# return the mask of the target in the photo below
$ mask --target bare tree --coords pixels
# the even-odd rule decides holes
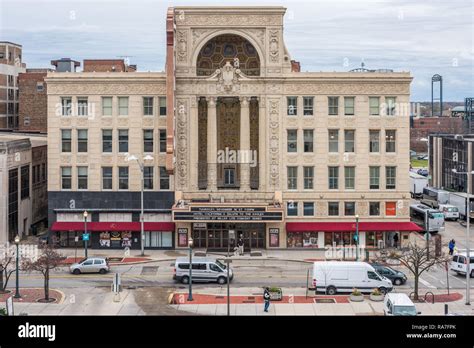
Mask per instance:
[[[6,288],[11,275],[15,270],[14,268],[12,269],[11,270],[9,266],[12,264],[13,258],[11,255],[5,254],[0,259],[0,293],[6,291]]]
[[[418,300],[419,296],[418,294],[419,288],[419,279],[422,273],[423,273],[436,265],[441,265],[449,260],[449,255],[443,254],[436,256],[434,247],[428,248],[426,245],[422,246],[414,243],[410,243],[402,250],[391,250],[385,255],[379,255],[376,259],[381,260],[391,259],[399,261],[403,265],[414,275],[414,288],[415,300]]]
[[[41,246],[40,253],[39,257],[35,259],[25,259],[22,265],[24,270],[29,271],[37,271],[42,273],[44,278],[44,290],[45,296],[44,300],[49,302],[49,285],[50,271],[60,266],[64,261],[65,257],[56,251],[56,249],[50,245],[45,245]]]

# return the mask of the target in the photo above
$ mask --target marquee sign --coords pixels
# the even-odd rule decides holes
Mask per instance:
[[[283,221],[283,212],[279,210],[273,211],[269,211],[264,207],[190,207],[187,211],[180,210],[173,210],[173,221],[219,221],[262,222]]]

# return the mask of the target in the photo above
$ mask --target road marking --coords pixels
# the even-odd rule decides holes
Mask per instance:
[[[436,288],[436,287],[432,285],[427,281],[423,279],[420,276],[419,280],[422,284],[429,288],[437,289]]]

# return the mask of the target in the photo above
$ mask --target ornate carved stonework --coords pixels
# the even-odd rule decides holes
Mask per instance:
[[[48,94],[64,95],[65,89],[69,95],[122,95],[126,96],[133,95],[166,95],[166,81],[164,75],[156,78],[161,82],[154,81],[153,83],[148,83],[142,80],[125,80],[120,83],[87,83],[84,81],[78,81],[78,83],[69,83],[73,81],[68,81],[67,85],[62,84],[61,81],[53,82],[48,83]]]
[[[368,202],[363,200],[361,200],[357,202],[357,214],[363,216],[367,216],[368,214]]]
[[[60,157],[60,162],[63,164],[70,164],[71,162],[71,155],[66,155],[62,154]]]
[[[339,162],[339,154],[329,154],[328,158],[328,162],[331,164],[338,164]]]
[[[279,44],[279,31],[277,30],[271,30],[269,33],[269,38],[270,36],[269,43],[269,53],[270,61],[274,62],[278,62],[279,58],[279,49],[280,51]]]
[[[262,48],[263,47],[264,47],[265,34],[265,30],[263,29],[246,29],[245,31],[247,32],[254,38],[258,41]]]
[[[316,215],[318,216],[322,216],[326,217],[327,215],[327,203],[323,201],[317,201],[316,204]]]
[[[217,69],[213,75],[208,80],[217,80],[217,84],[216,89],[217,92],[223,92],[227,93],[236,92],[240,91],[240,81],[247,79],[243,73],[236,67],[231,65],[228,60],[225,65],[220,69]]]
[[[211,29],[207,29],[197,28],[192,30],[192,42],[193,48],[195,48],[197,43],[203,35],[206,35],[215,30]]]
[[[279,138],[280,134],[279,128],[280,100],[278,99],[269,99],[269,126],[270,130],[269,135],[269,158],[270,176],[269,180],[270,186],[276,189],[279,187],[279,174],[280,170],[279,166],[280,160],[280,150],[279,152],[280,140]]]
[[[154,125],[154,119],[152,118],[143,118],[143,125],[146,127],[153,127]]]
[[[181,17],[179,14],[176,18],[178,24],[189,26],[227,26],[225,27],[234,26],[262,26],[280,24],[282,17],[279,15],[259,15],[255,14],[231,15],[209,14],[205,15],[201,14],[195,14],[183,13]]]
[[[177,32],[177,57],[178,61],[182,61],[180,62],[186,61],[187,55],[187,31],[180,30],[178,31]]]
[[[77,163],[81,163],[81,164],[89,162],[88,161],[88,156],[86,155],[78,155],[76,159]]]
[[[339,117],[335,116],[336,117],[328,117],[327,121],[328,123],[328,127],[339,127],[340,120]]]
[[[127,127],[129,122],[128,123],[128,118],[126,117],[120,117],[118,118],[117,119],[117,125],[120,127]]]
[[[177,99],[176,118],[176,133],[177,137],[176,142],[176,168],[177,176],[176,181],[178,189],[182,189],[186,187],[187,181],[187,175],[188,171],[187,162],[188,139],[187,132],[187,120],[188,112],[187,101],[183,99]]]
[[[112,162],[113,158],[112,156],[102,156],[102,158],[101,162],[105,164],[109,164],[114,163]]]
[[[348,94],[361,95],[361,84],[359,83],[342,82],[338,83],[321,83],[316,80],[311,83],[297,83],[285,85],[285,94],[322,94],[329,95],[333,94],[335,95]],[[372,95],[395,94],[399,95],[402,94],[409,94],[409,84],[405,83],[398,83],[394,82],[392,83],[369,83],[365,84],[363,90],[364,94]]]

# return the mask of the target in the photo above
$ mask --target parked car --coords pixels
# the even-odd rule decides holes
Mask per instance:
[[[428,159],[428,155],[424,154],[425,155],[418,155],[417,158],[419,160],[426,160]]]
[[[225,284],[227,281],[227,266],[215,258],[197,257],[193,257],[192,262],[192,282],[216,282],[220,284]],[[181,257],[176,259],[175,263],[173,279],[184,284],[189,284],[190,279],[189,270],[189,259],[186,257]],[[229,269],[229,278],[231,282],[233,278],[233,273],[232,269]]]
[[[72,264],[70,267],[70,272],[73,274],[78,275],[82,273],[97,273],[104,274],[110,271],[110,268],[106,259],[98,257],[92,258],[86,258],[82,260],[77,263]]]
[[[372,263],[371,266],[375,269],[377,273],[391,280],[393,284],[398,286],[401,285],[405,284],[407,280],[407,276],[402,272],[396,270],[388,266],[380,265],[381,264]]]
[[[462,274],[465,275],[467,270],[467,261],[466,252],[460,252],[460,253],[453,255],[453,258],[450,267],[450,269],[458,274]],[[474,276],[474,270],[472,265],[474,264],[474,251],[470,251],[470,268],[469,266],[470,273],[470,277],[473,278]]]
[[[448,204],[439,204],[439,210],[444,214],[445,220],[456,220],[460,218],[459,210],[456,206]]]
[[[385,296],[383,310],[384,308],[384,315],[395,316],[416,316],[422,313],[421,312],[417,312],[416,307],[408,296],[407,294],[401,293],[390,293]]]
[[[316,293],[321,290],[329,295],[334,295],[339,292],[351,293],[355,287],[361,292],[371,292],[376,287],[380,292],[387,293],[393,289],[393,283],[387,278],[378,274],[372,266],[365,262],[350,262],[328,261],[326,262],[314,262],[313,271],[313,287]]]
[[[429,174],[429,171],[426,169],[419,169],[417,172],[417,174],[424,176],[426,176],[426,178]]]

